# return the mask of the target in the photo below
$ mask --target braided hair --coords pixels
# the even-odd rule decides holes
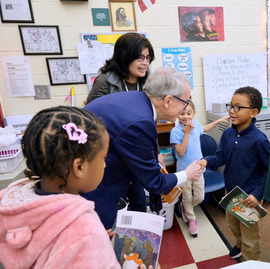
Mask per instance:
[[[93,114],[85,110],[75,107],[59,106],[42,110],[36,114],[30,122],[22,138],[22,148],[24,156],[26,159],[27,168],[24,172],[27,177],[34,180],[39,179],[45,175],[53,175],[63,179],[64,183],[59,186],[59,189],[67,185],[67,179],[70,173],[70,167],[72,164],[74,159],[81,158],[83,163],[85,161],[92,161],[96,155],[104,146],[102,143],[102,135],[106,130],[102,121]],[[86,144],[79,144],[78,141],[71,141],[62,126],[68,123],[74,123],[88,135]]]

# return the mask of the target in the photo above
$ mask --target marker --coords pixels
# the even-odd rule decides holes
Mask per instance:
[[[75,99],[75,89],[73,86],[71,89],[71,106],[74,107],[75,103],[74,105]]]
[[[159,165],[163,171],[167,174],[169,174],[165,167],[163,167],[159,162]]]

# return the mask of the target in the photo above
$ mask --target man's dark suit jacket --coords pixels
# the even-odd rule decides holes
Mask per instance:
[[[118,203],[120,197],[125,197],[128,188],[130,184],[129,179],[139,182],[149,193],[154,194],[168,193],[174,188],[177,183],[177,178],[175,174],[162,174],[158,165],[157,144],[157,132],[153,114],[153,108],[150,100],[144,92],[127,92],[115,93],[101,97],[87,104],[84,109],[94,113],[102,119],[106,127],[110,137],[110,142],[109,151],[106,160],[106,166],[103,180],[96,190],[81,195],[86,198],[95,202],[95,209],[106,229],[111,228],[117,215]]]

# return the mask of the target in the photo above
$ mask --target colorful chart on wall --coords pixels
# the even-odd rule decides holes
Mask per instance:
[[[232,96],[235,91],[236,90],[241,87],[250,86],[254,87],[262,93],[262,97],[267,98],[267,53],[251,53],[249,54],[206,55],[203,57],[204,80],[206,111],[212,110],[212,103],[226,103],[230,102]]]
[[[162,56],[163,66],[166,66],[171,67],[183,73],[190,79],[191,89],[193,89],[193,76],[192,63],[191,48],[189,47],[179,47],[175,48],[162,48]]]
[[[180,32],[180,42],[190,42],[213,41],[224,41],[224,28],[223,7],[196,7],[192,6],[186,7],[178,7],[178,11]]]

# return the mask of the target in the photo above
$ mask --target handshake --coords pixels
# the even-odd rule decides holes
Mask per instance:
[[[187,180],[191,180],[194,181],[198,180],[200,176],[204,171],[205,168],[207,164],[207,161],[204,159],[202,159],[198,161],[195,161],[188,166],[185,170],[185,171],[187,175]]]

